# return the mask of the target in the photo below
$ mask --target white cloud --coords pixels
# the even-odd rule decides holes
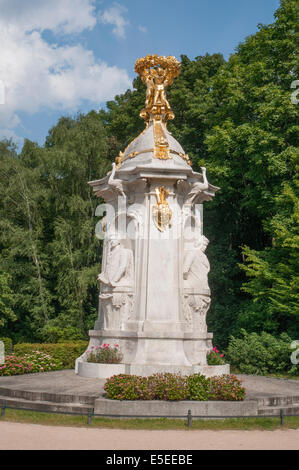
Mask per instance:
[[[96,24],[94,0],[0,0],[1,22],[24,31],[29,31],[36,30],[41,31],[49,29],[55,32],[70,33],[79,33],[85,29],[92,29]]]
[[[139,25],[138,27],[139,31],[143,33],[147,33],[147,28],[145,26]]]
[[[13,139],[14,142],[20,145],[23,143],[23,138],[18,135],[17,134],[14,129],[20,125],[20,120],[16,113],[12,110],[7,108],[8,107],[4,108],[3,105],[0,105],[0,139],[4,138],[9,139]]]
[[[56,33],[72,34],[94,26],[96,22],[95,13],[93,7],[93,0],[42,0],[0,0],[0,42],[1,46],[0,65],[0,79],[5,85],[5,103],[0,105],[0,136],[12,135],[16,126],[21,124],[18,114],[21,110],[31,114],[46,109],[76,111],[84,99],[95,105],[113,98],[117,94],[130,87],[131,82],[126,71],[107,64],[95,58],[94,53],[79,44],[70,46],[65,45],[61,46],[47,43],[42,35],[42,30],[49,29]]]
[[[99,14],[99,19],[101,23],[114,25],[114,28],[112,30],[113,34],[120,38],[125,38],[125,30],[129,23],[124,16],[127,11],[125,7],[116,2],[109,8],[108,8],[103,12]]]

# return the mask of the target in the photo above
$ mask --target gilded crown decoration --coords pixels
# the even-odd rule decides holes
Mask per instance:
[[[146,121],[153,120],[162,120],[165,122],[170,119],[174,119],[174,114],[166,97],[166,88],[173,83],[174,79],[178,76],[181,70],[181,63],[173,56],[146,55],[146,57],[138,59],[135,64],[135,72],[139,74],[141,80],[145,83],[147,88],[146,93],[146,99],[145,106],[139,115]]]
[[[186,161],[187,165],[192,165],[188,155],[170,147],[169,140],[169,133],[167,130],[167,121],[175,118],[175,116],[166,96],[166,88],[171,85],[176,77],[180,74],[181,68],[181,63],[173,56],[160,56],[156,54],[137,59],[135,63],[135,72],[138,73],[142,81],[146,86],[146,93],[145,106],[140,113],[140,117],[144,119],[146,123],[146,127],[126,148],[124,152],[120,152],[116,159],[115,158],[117,171],[125,160],[134,158],[140,154],[148,153],[153,153],[154,159],[165,160],[173,159],[173,155],[177,155]],[[141,137],[150,127],[153,131],[153,146],[136,150],[132,144]],[[133,151],[128,150],[131,146]]]

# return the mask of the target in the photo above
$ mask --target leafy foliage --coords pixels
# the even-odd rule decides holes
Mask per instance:
[[[291,101],[291,84],[298,75],[297,50],[297,0],[282,0],[272,25],[259,25],[259,31],[245,40],[226,62],[220,54],[198,56],[193,60],[181,55],[182,72],[167,93],[176,118],[168,127],[190,156],[195,172],[205,165],[209,181],[220,188],[214,200],[204,205],[204,230],[210,242],[207,252],[211,266],[209,279],[212,295],[212,304],[206,320],[219,348],[226,348],[231,335],[238,338],[243,327],[249,332],[268,332],[277,336],[284,331],[294,338],[299,336],[298,283],[298,160],[297,136],[299,127],[297,107]],[[73,118],[64,117],[51,129],[43,148],[26,139],[20,155],[11,141],[0,141],[0,272],[5,274],[0,279],[0,305],[4,314],[0,316],[0,334],[16,341],[59,341],[85,338],[96,317],[98,296],[96,281],[101,261],[101,245],[94,235],[96,199],[86,181],[103,177],[110,168],[111,162],[145,126],[138,113],[144,105],[145,87],[139,78],[134,80],[132,89],[108,102],[106,109]]]
[[[245,400],[246,390],[241,386],[241,382],[234,375],[226,375],[208,378],[198,373],[187,377],[179,374],[169,373],[158,373],[147,377],[143,377],[125,374],[114,375],[106,380],[104,387],[107,398],[118,400],[164,400],[168,401],[187,400],[196,400],[200,401],[213,400],[234,401]]]
[[[235,375],[225,374],[221,376],[215,376],[211,378],[211,394],[214,400],[225,401],[240,401],[244,400],[246,395],[246,391],[244,387],[242,387],[241,382]]]
[[[260,375],[265,375],[271,373],[283,373],[298,374],[299,367],[291,363],[291,339],[286,333],[282,333],[278,339],[269,333],[263,332],[260,335],[256,333],[248,333],[242,329],[242,338],[231,337],[226,356],[231,365],[238,369],[242,373]]]
[[[27,373],[39,373],[58,370],[62,368],[62,363],[58,360],[53,358],[48,354],[41,352],[37,351],[32,354],[25,354],[22,358],[14,355],[9,355],[5,357],[5,363],[0,366],[0,376],[21,375]]]
[[[184,400],[188,398],[188,385],[187,381],[185,377],[179,374],[167,373],[157,373],[150,376],[147,380],[148,386],[151,391],[153,397],[152,399],[172,401],[179,400]]]
[[[96,113],[92,112],[85,116],[79,116],[75,119],[61,118],[57,125],[50,132],[44,149],[29,141],[25,141],[21,154],[17,156],[11,142],[4,142],[0,151],[1,167],[0,200],[0,244],[2,253],[0,268],[10,276],[15,301],[14,312],[17,320],[10,329],[15,341],[32,340],[56,341],[63,339],[75,339],[87,336],[88,329],[92,327],[96,314],[97,306],[94,300],[97,293],[96,279],[100,263],[100,254],[99,243],[94,234],[95,220],[94,213],[97,203],[87,182],[103,176],[109,168],[109,162],[107,158],[107,140],[103,125]]]
[[[9,321],[16,321],[16,317],[12,309],[14,303],[14,299],[13,292],[10,287],[11,277],[6,273],[0,273],[0,310],[1,314],[0,319],[0,327],[6,327]]]
[[[105,383],[104,388],[107,398],[121,400],[170,400],[170,401],[187,399],[188,395],[187,378],[178,374],[165,373],[157,374],[145,377],[123,374],[121,374],[110,377]]]
[[[109,378],[104,385],[104,389],[106,393],[107,398],[111,399],[124,400],[133,400],[142,399],[144,395],[143,396],[144,382],[143,378],[138,376],[126,374],[118,374],[120,375],[115,375]]]
[[[12,340],[10,338],[4,337],[0,337],[0,342],[1,340],[4,344],[5,352],[6,355],[10,354],[10,353],[12,349]]]
[[[73,369],[75,365],[75,360],[87,349],[88,343],[84,341],[77,341],[73,343],[44,344],[46,343],[40,344],[36,343],[32,344],[21,343],[14,346],[14,353],[16,357],[21,357],[27,354],[34,355],[37,351],[51,356],[55,360],[61,362],[61,368],[66,369]]]
[[[208,400],[212,398],[211,389],[211,383],[210,379],[198,373],[196,373],[187,377],[187,381],[189,390],[189,399],[191,400],[204,401]]]
[[[210,365],[221,365],[225,364],[225,360],[223,359],[224,355],[224,354],[220,352],[217,348],[218,347],[214,347],[213,350],[208,352],[207,357],[207,364]]]

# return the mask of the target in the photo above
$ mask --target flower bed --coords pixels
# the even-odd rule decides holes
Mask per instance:
[[[32,354],[25,354],[24,356],[20,357],[13,355],[9,355],[5,357],[5,363],[0,365],[0,376],[4,376],[19,375],[29,373],[38,373],[51,371],[58,370],[62,368],[62,363],[58,360],[53,358],[49,355],[42,352],[37,351]]]
[[[107,380],[104,386],[107,398],[115,400],[167,400],[171,401],[182,400],[191,400],[204,401],[209,400],[240,401],[245,399],[246,391],[241,385],[241,381],[236,376],[227,374],[219,376],[208,378],[200,374],[195,374],[188,376],[183,376],[179,374],[165,373],[161,374],[154,374],[148,377],[144,377],[125,374],[114,375]]]
[[[75,361],[86,349],[88,345],[88,342],[79,340],[71,342],[63,343],[19,343],[15,344],[13,350],[14,354],[18,357],[24,357],[25,354],[35,355],[37,351],[42,352],[46,354],[51,356],[55,360],[62,364],[61,369],[73,369],[75,365]]]
[[[207,355],[207,361],[208,365],[223,365],[225,364],[225,360],[223,359],[224,355],[225,354],[220,353],[220,351],[216,348],[218,347],[214,347],[212,351],[210,351]]]
[[[118,364],[120,363],[123,357],[119,349],[119,344],[112,345],[108,344],[104,344],[96,347],[92,346],[88,351],[87,349],[86,361],[92,363]]]

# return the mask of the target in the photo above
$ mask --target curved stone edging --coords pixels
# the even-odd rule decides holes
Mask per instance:
[[[126,364],[105,364],[91,363],[80,360],[77,362],[76,360],[76,373],[82,377],[101,378],[105,379],[110,377],[113,375],[128,373],[126,371]]]
[[[108,378],[114,375],[120,374],[143,375],[151,375],[158,372],[163,373],[163,372],[180,373],[184,375],[189,375],[195,373],[200,373],[206,376],[206,377],[217,376],[230,373],[230,368],[229,364],[208,366],[210,365],[199,366],[201,365],[187,366],[161,365],[139,364],[113,364],[91,363],[85,361],[85,353],[77,359],[75,368],[76,374],[83,377],[98,378]]]

